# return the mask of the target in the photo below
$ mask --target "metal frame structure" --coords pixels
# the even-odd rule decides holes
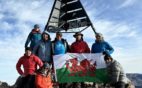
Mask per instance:
[[[91,27],[95,34],[97,33],[95,28],[92,23],[83,6],[80,1],[81,0],[55,0],[50,14],[49,18],[45,27],[45,31],[46,30],[49,32],[59,32],[70,33],[74,33],[73,29],[78,28],[82,28],[78,31],[74,31],[77,32],[81,32],[88,28],[89,27]],[[82,25],[82,24],[78,26],[78,24],[79,23],[84,23],[82,22],[87,23]],[[77,25],[70,26],[71,23],[76,24],[77,24]]]

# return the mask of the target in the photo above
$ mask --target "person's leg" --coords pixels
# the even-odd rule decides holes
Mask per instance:
[[[63,83],[63,88],[67,88],[67,83]]]
[[[59,86],[59,88],[67,88],[67,83],[60,83]]]
[[[63,84],[61,83],[59,83],[59,88],[63,88]]]
[[[93,86],[94,88],[98,88],[98,84],[95,82],[94,81]]]
[[[18,85],[19,87],[22,83],[22,78],[23,77],[19,76],[16,81],[14,85],[13,84],[14,88],[18,88]]]
[[[30,75],[28,75],[25,77],[25,81],[26,81],[24,84],[24,88],[30,88]]]
[[[35,88],[35,75],[30,75],[28,80],[28,84],[29,88]]]
[[[83,82],[81,82],[81,88],[85,88],[85,83]]]
[[[81,88],[81,83],[77,82],[73,82],[73,88]]]
[[[73,83],[66,83],[66,88],[73,88]]]
[[[115,88],[125,88],[125,83],[123,82],[117,82],[115,86]]]
[[[27,77],[22,77],[20,83],[19,83],[17,88],[25,88],[25,86],[27,83]]]

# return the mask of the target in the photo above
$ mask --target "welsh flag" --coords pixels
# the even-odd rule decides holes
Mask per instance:
[[[107,82],[108,79],[106,70],[106,65],[104,61],[104,55],[103,57],[102,53],[92,54],[88,54],[82,53],[84,54],[72,53],[66,53],[68,54],[56,55],[53,57],[55,73],[56,77],[55,77],[57,82],[58,81],[59,83],[76,82],[94,82],[99,83],[103,82],[103,83]]]

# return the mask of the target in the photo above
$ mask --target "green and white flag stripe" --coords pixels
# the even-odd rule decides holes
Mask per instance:
[[[106,65],[104,61],[104,57],[101,53],[93,54],[89,54],[81,53],[83,54],[73,53],[68,53],[66,54],[56,55],[53,57],[55,73],[56,77],[56,79],[59,83],[74,82],[107,82],[107,78]]]

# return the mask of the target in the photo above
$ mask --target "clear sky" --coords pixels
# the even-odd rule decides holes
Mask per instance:
[[[142,20],[142,5],[141,7],[142,0],[81,0],[81,1],[87,12],[89,16],[97,31],[103,34],[106,41],[110,43],[114,48],[115,50],[112,56],[122,64],[126,73],[142,73],[142,68],[141,70],[142,64],[142,30]],[[5,81],[6,81],[12,85],[15,81],[18,76],[15,66],[19,58],[23,55],[24,51],[24,44],[29,33],[33,27],[34,24],[39,24],[41,29],[42,30],[43,30],[47,21],[53,4],[53,0],[0,0],[0,55],[0,80]],[[88,29],[83,32],[85,40],[86,41],[87,41],[90,47],[95,40],[94,34],[90,27]],[[74,40],[74,39],[71,34],[64,34],[64,38],[68,40],[70,45]],[[52,39],[53,39],[55,35],[51,33]]]

